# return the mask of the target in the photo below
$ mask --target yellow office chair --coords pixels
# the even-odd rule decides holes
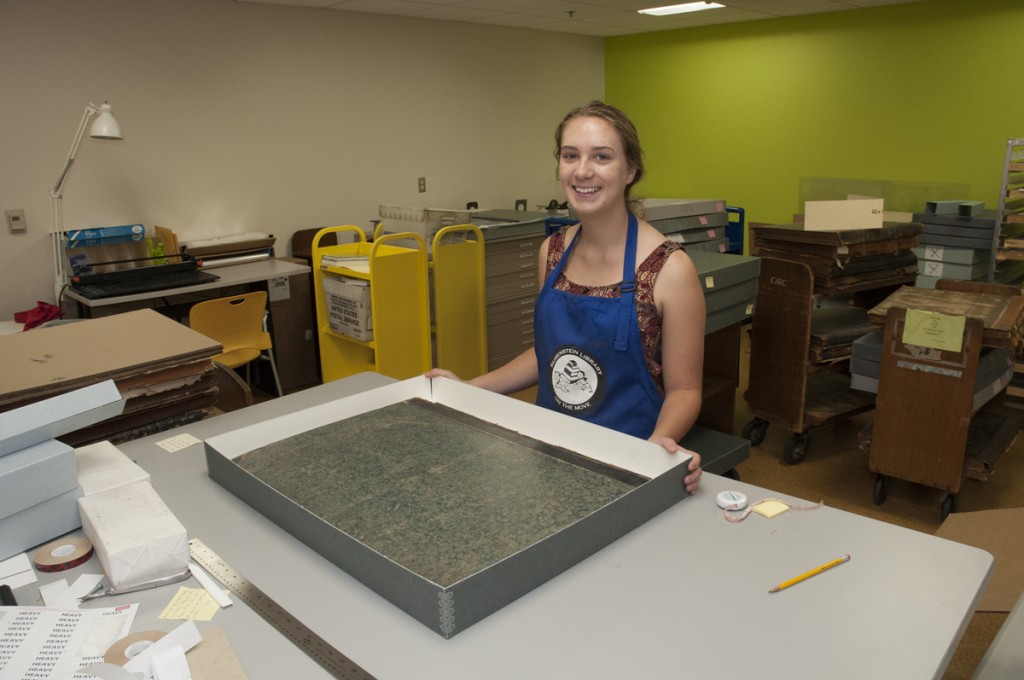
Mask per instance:
[[[212,359],[232,369],[246,366],[246,381],[251,384],[250,366],[253,360],[262,359],[269,360],[277,391],[277,397],[283,395],[272,347],[271,337],[266,326],[266,315],[267,293],[262,290],[241,295],[219,298],[194,304],[189,311],[189,324],[191,328],[219,342],[223,347],[223,352]]]

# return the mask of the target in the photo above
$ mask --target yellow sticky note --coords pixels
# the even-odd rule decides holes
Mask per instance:
[[[788,505],[778,500],[767,500],[753,506],[752,510],[770,519],[775,517],[785,512],[791,508]]]
[[[933,348],[946,351],[961,352],[966,317],[960,316],[946,315],[938,312],[908,309],[906,314],[902,341],[907,344]]]
[[[220,608],[218,604],[204,588],[196,589],[181,587],[160,615],[160,619],[192,620],[209,621]]]

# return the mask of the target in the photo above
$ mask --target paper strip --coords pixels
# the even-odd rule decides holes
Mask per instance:
[[[103,579],[103,574],[84,574],[80,576],[51,604],[49,600],[44,596],[44,600],[48,606],[70,609],[78,609],[81,602],[80,598],[94,591]],[[42,586],[39,591],[42,593]]]
[[[153,677],[152,661],[154,656],[175,646],[179,646],[186,652],[201,641],[201,637],[193,621],[188,621],[176,628],[129,661],[124,667],[128,671],[142,673],[147,680]]]
[[[38,580],[33,569],[27,553],[20,553],[0,562],[0,584],[8,585],[13,589],[36,582]]]
[[[203,587],[218,604],[222,608],[227,607],[232,605],[232,601],[218,584],[196,564],[190,561],[189,568],[193,576]]]
[[[184,651],[181,646],[177,645],[155,655],[152,662],[154,680],[191,680],[191,675]]]

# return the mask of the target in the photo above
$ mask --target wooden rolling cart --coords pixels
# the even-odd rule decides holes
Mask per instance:
[[[943,520],[955,508],[956,496],[960,490],[980,352],[983,327],[981,320],[970,318],[965,320],[959,349],[944,350],[911,344],[904,341],[907,309],[892,307],[887,311],[882,352],[881,374],[869,456],[869,469],[877,474],[874,499],[877,505],[886,499],[888,478],[893,477],[944,490],[941,512]]]
[[[934,290],[903,288],[870,312],[876,323],[883,319],[884,327],[879,388],[869,450],[869,469],[877,474],[873,501],[879,505],[887,499],[889,477],[925,485],[943,491],[940,507],[942,520],[955,510],[962,482],[968,471],[968,454],[990,449],[992,463],[1008,447],[1017,431],[1019,416],[987,408],[984,420],[979,415],[987,402],[997,402],[1005,392],[1014,359],[1020,353],[1024,304],[1019,287],[995,284],[941,279]],[[930,336],[944,338],[950,331],[932,331],[929,335],[905,336],[908,309],[962,318],[964,324],[956,345],[921,340]],[[980,381],[979,363],[986,347],[998,350],[1001,376]]]
[[[781,423],[795,433],[783,450],[785,463],[796,464],[806,457],[811,430],[874,408],[874,396],[851,388],[848,366],[854,340],[872,329],[866,311],[902,284],[913,283],[917,274],[917,259],[911,248],[916,246],[923,227],[915,223],[885,223],[881,228],[826,231],[806,230],[802,224],[756,226],[752,230],[752,249],[763,259],[752,326],[749,381],[746,397],[754,418],[741,432],[755,445],[763,441],[770,420]]]
[[[874,405],[874,395],[851,389],[849,375],[834,364],[817,365],[812,360],[812,332],[814,324],[814,279],[809,265],[765,257],[762,262],[751,332],[751,344],[748,389],[744,395],[755,418],[744,426],[741,434],[756,446],[763,442],[770,422],[775,422],[795,432],[784,448],[784,461],[790,464],[800,463],[806,457],[811,430],[871,409]],[[855,323],[854,335],[864,327]]]

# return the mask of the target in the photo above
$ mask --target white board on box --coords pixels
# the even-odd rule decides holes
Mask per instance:
[[[879,229],[883,226],[884,214],[884,199],[865,198],[861,199],[826,201],[805,201],[804,220],[804,230],[809,231],[837,231],[863,229]]]

